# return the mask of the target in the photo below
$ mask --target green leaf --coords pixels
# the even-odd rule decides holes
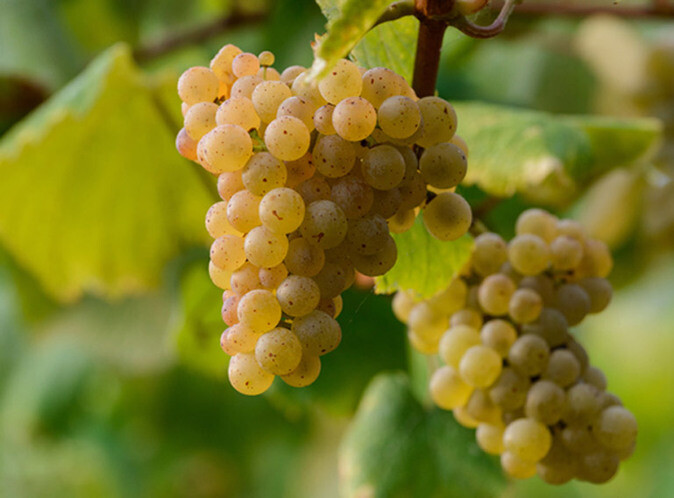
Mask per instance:
[[[36,276],[48,292],[62,300],[73,300],[86,290],[108,295],[120,295],[154,286],[158,283],[164,264],[187,245],[207,243],[202,219],[212,198],[198,168],[179,157],[175,151],[173,133],[150,83],[144,79],[134,64],[127,47],[118,45],[105,52],[80,75],[44,105],[9,132],[0,143],[0,240],[20,265]]]
[[[407,377],[403,374],[386,374],[374,379],[364,396],[358,411],[342,443],[339,460],[344,496],[382,498],[423,497],[434,498],[452,496],[490,497],[499,495],[505,482],[496,459],[485,454],[476,446],[473,431],[459,426],[449,412],[436,409],[427,410],[413,397]]]
[[[421,297],[429,297],[447,286],[447,284],[457,272],[468,260],[472,251],[473,243],[472,237],[467,234],[457,240],[449,242],[439,241],[430,235],[423,224],[422,218],[420,215],[411,229],[404,233],[393,235],[398,249],[398,256],[395,266],[386,274],[376,278],[376,290],[380,293],[391,293],[401,289],[408,289],[413,290]]]
[[[607,118],[557,116],[541,112],[523,110],[474,102],[455,104],[459,120],[459,133],[470,147],[469,167],[464,183],[468,185],[476,185],[486,192],[497,197],[507,197],[519,193],[532,202],[550,205],[562,205],[573,199],[590,180],[609,169],[646,160],[651,156],[662,132],[661,124],[657,120],[647,119],[619,120]],[[617,153],[613,151],[614,146],[620,149]]]

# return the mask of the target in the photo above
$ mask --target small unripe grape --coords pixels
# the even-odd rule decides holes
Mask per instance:
[[[583,246],[579,241],[567,236],[559,236],[550,243],[550,256],[553,269],[562,271],[576,269],[580,264],[583,257]]]
[[[522,460],[510,451],[504,451],[501,455],[500,462],[504,471],[508,476],[519,479],[527,479],[533,477],[536,473],[536,463]]]
[[[430,381],[430,393],[433,400],[439,407],[446,410],[450,410],[464,405],[474,389],[463,381],[456,370],[450,366],[443,366],[434,372]]]
[[[565,408],[565,412],[562,417],[564,421],[568,423],[589,424],[599,412],[600,408],[600,391],[595,387],[589,384],[579,383],[567,390],[567,402]]]
[[[299,159],[292,161],[285,161],[288,177],[285,185],[291,188],[296,188],[298,185],[314,176],[316,170],[311,153],[307,153]]]
[[[461,324],[467,325],[479,331],[482,326],[483,322],[482,314],[473,309],[467,308],[453,313],[450,319],[450,326],[454,327]]]
[[[500,455],[505,449],[503,443],[503,434],[505,427],[501,424],[490,424],[482,423],[477,427],[476,434],[476,439],[478,444],[482,450],[489,454],[496,455]]]
[[[426,148],[419,161],[419,168],[423,177],[426,182],[433,187],[443,189],[451,188],[456,186],[462,181],[466,174],[467,170],[467,161],[463,151],[455,145],[447,142],[445,142]]]
[[[512,346],[508,354],[508,360],[511,366],[527,376],[532,376],[537,375],[543,372],[547,366],[549,355],[549,347],[545,340],[535,335],[530,334],[519,337]]]
[[[507,314],[511,298],[516,289],[515,284],[505,275],[498,273],[490,275],[483,280],[479,287],[478,294],[478,300],[481,307],[487,314],[498,316]]]
[[[568,327],[568,323],[564,315],[556,309],[548,308],[544,308],[541,312],[538,319],[534,322],[524,325],[521,330],[522,334],[531,334],[536,335],[545,340],[550,347],[553,348],[563,345],[568,342],[569,338]]]
[[[600,484],[609,481],[617,472],[619,464],[619,458],[614,454],[600,450],[583,456],[580,464],[578,474],[578,478],[596,484]]]
[[[273,53],[269,51],[262,51],[258,56],[259,61],[262,66],[270,66],[274,64],[275,58]]]
[[[510,241],[508,251],[509,261],[516,270],[523,275],[536,275],[544,271],[549,266],[550,260],[550,254],[549,249],[544,240],[536,235],[526,233],[518,235]]]
[[[463,426],[469,428],[477,428],[480,424],[480,422],[471,417],[466,411],[465,406],[461,406],[453,409],[452,412],[457,422]]]
[[[584,382],[593,386],[597,388],[598,390],[603,391],[607,388],[607,381],[606,377],[602,371],[598,368],[593,366],[589,366],[585,371],[582,377],[583,381]]]
[[[388,190],[393,188],[400,184],[404,176],[406,169],[404,158],[396,148],[387,144],[377,146],[368,150],[363,159],[362,168],[363,179],[370,185],[376,189],[383,190]]]
[[[557,235],[557,218],[551,214],[541,209],[533,208],[525,211],[520,214],[517,220],[515,230],[517,235],[528,234],[536,235],[548,243],[552,242]]]
[[[394,314],[398,320],[406,324],[411,310],[417,302],[411,293],[400,289],[394,296],[392,300],[392,309]]]
[[[397,259],[397,247],[393,238],[389,235],[379,251],[371,255],[366,255],[358,253],[353,253],[352,258],[354,266],[361,274],[372,277],[383,275],[389,271],[394,266]]]
[[[552,438],[549,429],[542,423],[530,418],[523,418],[514,421],[507,426],[503,435],[503,440],[505,449],[521,460],[534,463],[540,460],[546,455],[550,448],[552,443]]]
[[[519,284],[520,288],[527,288],[533,290],[542,298],[544,306],[550,306],[554,305],[556,298],[556,294],[555,285],[551,278],[545,275],[537,275],[533,276],[527,276],[521,279]]]
[[[510,367],[505,367],[498,378],[489,390],[490,397],[493,402],[504,410],[512,411],[517,409],[524,405],[528,391],[531,385],[528,377]]]
[[[472,347],[480,344],[480,335],[476,329],[467,325],[455,325],[443,333],[440,339],[439,346],[439,352],[442,359],[445,363],[458,369],[460,362],[466,351]]]
[[[559,349],[552,352],[550,356],[548,365],[543,375],[545,378],[550,380],[562,387],[566,387],[574,383],[579,377],[581,369],[580,364],[576,357],[569,351],[565,349]]]
[[[613,261],[611,253],[607,245],[603,241],[591,239],[585,241],[584,250],[584,256],[580,266],[580,270],[584,276],[591,277],[597,277],[606,278],[610,272],[613,266]]]
[[[599,442],[608,449],[616,451],[628,449],[633,445],[636,439],[637,431],[637,422],[633,414],[626,409],[620,406],[610,406],[602,411],[593,426],[593,433]]]
[[[525,405],[525,412],[526,416],[537,420],[547,425],[554,425],[561,417],[565,401],[565,393],[563,389],[553,382],[548,380],[540,380],[533,384],[527,395],[527,399]]]
[[[533,290],[528,288],[522,288],[515,291],[511,297],[509,304],[509,315],[516,323],[523,324],[531,323],[540,317],[543,307],[543,301],[539,294]]]
[[[457,124],[457,119],[455,110],[448,102],[438,97],[430,96],[420,99],[417,104],[421,112],[423,124],[423,133],[416,143],[425,148],[443,142],[448,142],[453,136],[456,130]]]
[[[581,286],[574,284],[564,284],[557,289],[556,302],[556,308],[564,314],[569,326],[573,326],[580,323],[590,311],[591,303],[589,296]]]
[[[477,345],[468,349],[464,354],[459,364],[459,371],[465,382],[474,387],[481,388],[485,388],[491,385],[498,377],[502,368],[502,360],[499,354],[491,348],[481,345]]]
[[[471,395],[465,406],[466,412],[473,418],[483,423],[498,424],[502,424],[502,412],[501,408],[494,404],[490,397],[488,392],[482,389],[475,389]]]
[[[484,345],[489,347],[496,351],[502,358],[506,357],[510,348],[517,338],[517,331],[509,322],[499,319],[495,319],[487,322],[482,328],[480,332],[481,341]]]
[[[449,285],[444,289],[437,293],[428,300],[429,304],[445,315],[450,315],[460,310],[465,306],[467,293],[467,286],[463,279],[459,278],[453,278]]]
[[[582,279],[578,283],[586,292],[590,300],[590,306],[589,313],[597,313],[602,311],[607,307],[611,300],[612,296],[612,287],[607,279],[596,277]]]
[[[472,220],[472,213],[469,205],[464,198],[457,194],[449,192],[445,192],[436,196],[434,199],[429,202],[423,212],[423,221],[428,231],[436,238],[443,241],[455,240],[464,235],[470,227]]]
[[[475,239],[475,244],[471,260],[471,264],[475,272],[482,276],[486,276],[498,272],[501,267],[507,260],[507,245],[503,239],[498,234],[488,232],[479,235]]]
[[[436,339],[439,339],[447,327],[446,318],[440,313],[432,307],[426,301],[421,301],[413,307],[410,311],[408,319],[408,324],[409,328],[415,331],[419,336]]]

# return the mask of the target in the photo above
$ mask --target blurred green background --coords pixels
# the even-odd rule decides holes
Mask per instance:
[[[470,431],[457,427],[450,415],[430,410],[400,393],[408,385],[402,376],[383,377],[368,390],[370,403],[352,420],[366,387],[377,373],[408,370],[416,387],[423,376],[416,358],[407,351],[403,326],[392,317],[389,298],[360,289],[344,295],[343,345],[325,359],[318,382],[299,391],[276,384],[265,397],[247,398],[236,393],[226,381],[226,357],[219,348],[221,297],[207,276],[208,242],[202,218],[216,196],[211,178],[176,154],[173,143],[181,118],[175,84],[179,73],[191,65],[205,65],[222,44],[233,42],[249,52],[274,51],[277,68],[311,64],[313,35],[324,31],[325,17],[311,0],[0,0],[0,497],[331,497],[350,492],[351,467],[364,460],[373,466],[373,496],[467,496],[543,497],[674,497],[674,250],[674,18],[579,17],[514,15],[503,36],[480,42],[450,32],[446,38],[438,89],[451,102],[476,101],[553,113],[627,118],[656,117],[664,129],[658,148],[617,169],[592,170],[553,209],[583,221],[594,235],[608,241],[616,257],[614,302],[606,312],[588,319],[578,333],[596,365],[606,372],[610,387],[636,415],[641,425],[637,451],[611,483],[601,486],[573,483],[554,489],[537,479],[515,483],[501,479],[492,459],[479,455]],[[487,219],[490,228],[508,235],[516,215],[533,201],[520,193],[500,203]],[[388,412],[365,412],[378,399],[401,411],[395,427]],[[490,192],[479,185],[464,191],[475,203]],[[620,150],[632,137],[628,133],[604,148]],[[469,146],[490,155],[489,140],[469,142]],[[389,446],[363,443],[377,436],[388,440]],[[406,487],[405,474],[427,487]],[[420,431],[404,433],[408,417]],[[470,125],[472,106],[458,120]],[[651,3],[637,0],[619,5],[642,7]]]

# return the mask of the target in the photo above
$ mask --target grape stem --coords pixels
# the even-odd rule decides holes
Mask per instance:
[[[415,14],[414,0],[402,0],[391,4],[390,4],[374,24],[373,27],[386,22],[394,21],[403,17],[413,15]]]
[[[474,38],[491,38],[501,33],[504,29],[509,18],[519,0],[506,0],[502,6],[498,16],[490,25],[486,26],[477,25],[464,16],[459,16],[449,21],[452,26],[458,29],[465,34]]]
[[[653,0],[652,4],[647,6],[633,7],[621,7],[614,5],[593,5],[567,4],[563,3],[559,4],[524,4],[515,8],[514,15],[520,16],[543,16],[548,15],[572,17],[583,17],[594,14],[608,14],[628,18],[663,18],[674,17],[674,5],[667,0]],[[503,2],[492,4],[491,8],[498,9],[503,7]]]

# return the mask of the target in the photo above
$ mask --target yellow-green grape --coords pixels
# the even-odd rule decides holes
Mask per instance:
[[[233,356],[239,352],[235,349],[229,341],[230,329],[232,327],[229,327],[222,332],[220,339],[220,345],[222,350],[229,356]]]
[[[409,329],[413,330],[418,335],[423,338],[431,339],[433,342],[437,342],[447,327],[446,317],[428,304],[427,302],[421,301],[411,309],[408,318],[408,323]]]
[[[293,274],[309,277],[318,274],[325,264],[325,255],[323,249],[315,245],[311,244],[303,237],[299,237],[290,241],[287,254],[284,262],[289,272]]]
[[[469,205],[462,196],[451,192],[445,192],[438,195],[430,201],[423,211],[423,220],[426,227],[430,234],[436,238],[443,241],[455,240],[464,235],[470,227],[472,220],[472,213]]]
[[[247,326],[255,332],[262,333],[273,329],[279,322],[281,318],[282,312],[279,302],[273,293],[268,290],[260,289],[254,289],[242,296],[237,309],[237,315],[241,323]]]
[[[326,101],[321,94],[317,85],[313,82],[307,82],[307,72],[305,71],[295,77],[291,86],[292,93],[310,103],[314,108],[318,108],[326,104]]]
[[[307,153],[299,159],[294,161],[285,161],[288,177],[286,182],[286,186],[293,188],[297,187],[300,183],[313,177],[316,170],[311,153]]]
[[[431,397],[437,406],[446,410],[451,410],[464,405],[472,393],[474,389],[463,381],[456,370],[450,366],[443,366],[436,370],[433,374],[430,381],[430,391]]]
[[[322,175],[317,175],[301,183],[295,188],[304,200],[305,204],[310,204],[313,202],[321,200],[330,200],[331,196],[331,187]]]
[[[379,251],[371,255],[366,255],[358,253],[353,253],[352,258],[355,268],[364,275],[372,277],[383,275],[393,268],[397,259],[397,247],[394,239],[389,235]]]
[[[419,161],[419,166],[422,176],[426,183],[436,188],[445,189],[455,187],[462,181],[466,174],[467,170],[467,160],[460,148],[453,144],[444,142],[426,148]]]
[[[270,267],[275,266],[283,262],[287,253],[289,241],[285,235],[270,230],[264,226],[260,226],[252,229],[245,237],[244,245],[245,255],[250,262],[259,267]]]
[[[450,140],[450,142],[459,147],[464,153],[467,158],[469,155],[469,150],[468,146],[466,142],[463,138],[458,135],[455,134]]]
[[[567,236],[572,238],[582,243],[586,240],[587,236],[584,227],[578,222],[574,220],[566,219],[558,220],[556,228],[557,230],[558,236]]]
[[[218,193],[224,201],[229,201],[234,194],[244,189],[242,178],[242,170],[238,170],[233,172],[226,172],[219,175],[217,185]]]
[[[574,383],[580,375],[581,370],[581,366],[575,355],[567,349],[560,349],[552,351],[550,355],[548,365],[542,376],[552,381],[562,387],[567,387]]]
[[[542,480],[549,484],[558,485],[564,484],[575,477],[577,469],[577,457],[570,452],[563,444],[558,437],[554,437],[550,451],[542,460],[537,463],[537,473]]]
[[[259,289],[262,285],[259,279],[259,268],[247,261],[243,266],[235,271],[231,275],[230,284],[231,288],[238,296],[242,296],[256,289]]]
[[[589,424],[599,412],[600,391],[595,387],[589,384],[583,383],[579,383],[567,389],[567,399],[564,413],[562,419],[566,422],[572,424]]]
[[[181,129],[176,137],[176,148],[179,153],[185,158],[193,161],[197,161],[197,142],[190,137],[186,132],[185,128],[181,128]]]
[[[357,65],[345,59],[340,59],[318,84],[318,88],[323,98],[328,102],[335,105],[347,98],[360,95],[362,88],[361,75]]]
[[[617,472],[619,464],[619,457],[611,453],[599,450],[593,453],[583,455],[580,464],[578,474],[578,478],[595,484],[600,484],[609,481]]]
[[[503,438],[504,428],[503,424],[494,424],[480,423],[477,428],[476,433],[476,441],[482,450],[489,454],[496,455],[500,455],[504,450]]]
[[[483,324],[483,319],[481,314],[474,309],[466,308],[453,313],[450,319],[450,326],[454,327],[458,325],[467,325],[479,331]]]
[[[253,54],[244,52],[244,53],[239,54],[232,60],[232,72],[237,78],[241,78],[247,76],[255,75],[260,68],[260,63],[258,58]]]
[[[227,124],[239,126],[245,130],[249,131],[260,127],[261,121],[256,111],[252,101],[248,97],[241,96],[239,97],[231,97],[223,102],[216,111],[215,118],[217,125],[223,125]]]
[[[373,189],[373,203],[371,208],[369,214],[377,214],[387,219],[394,215],[402,206],[402,196],[399,188],[396,188],[388,190],[381,190]]]
[[[386,99],[379,108],[377,114],[378,123],[383,132],[390,137],[398,139],[405,139],[414,135],[422,127],[422,121],[421,112],[416,102],[409,98],[404,96],[393,96]]]
[[[548,243],[552,242],[557,236],[557,218],[553,215],[541,209],[533,208],[525,211],[520,214],[517,220],[515,229],[516,235],[529,234],[536,235]]]
[[[292,116],[282,116],[270,122],[265,131],[264,136],[265,144],[270,152],[276,157],[285,161],[290,161],[299,159],[307,152],[310,144],[310,134],[305,124],[300,120]]]
[[[297,65],[293,65],[288,67],[284,69],[280,76],[280,80],[290,86],[298,75],[306,71],[306,69],[302,66]]]
[[[255,359],[262,368],[270,373],[277,375],[285,375],[289,374],[297,368],[302,358],[302,347],[298,339],[288,328],[278,327],[260,336],[255,347]]]
[[[475,239],[475,243],[471,261],[471,265],[474,271],[479,275],[484,277],[498,272],[501,267],[507,260],[507,245],[503,238],[494,233],[489,232],[478,235]]]
[[[405,164],[405,173],[401,182],[399,186],[405,186],[411,184],[414,178],[418,174],[418,159],[414,151],[410,147],[398,146],[397,149],[403,157]]]
[[[533,290],[542,298],[544,306],[552,306],[556,299],[555,285],[552,279],[545,275],[537,275],[533,276],[529,276],[522,278],[519,284],[520,288],[527,288]]]
[[[570,327],[580,323],[590,311],[591,301],[586,291],[581,286],[574,284],[563,284],[557,289],[556,302],[556,308],[563,313]]]
[[[341,329],[337,321],[322,311],[315,310],[308,314],[297,318],[292,322],[292,330],[298,337],[306,354],[314,356],[320,356],[335,350],[341,341]]]
[[[542,423],[531,418],[521,418],[509,424],[505,429],[503,436],[504,448],[518,458],[526,462],[537,462],[543,458],[550,449],[552,442],[552,438],[549,429]]]
[[[586,292],[590,300],[590,308],[589,313],[597,313],[602,311],[607,307],[611,300],[612,296],[612,286],[606,279],[597,277],[591,277],[580,280],[578,283]]]
[[[345,175],[354,167],[356,160],[356,153],[353,144],[337,135],[329,135],[319,139],[313,149],[312,153],[315,165],[319,173],[329,178],[337,178]]]
[[[439,352],[440,356],[445,363],[458,369],[461,359],[469,348],[481,344],[480,335],[476,329],[467,325],[462,324],[458,325],[454,325],[442,334],[439,344]]]
[[[379,108],[384,101],[390,97],[400,94],[402,89],[399,76],[388,68],[378,67],[367,70],[362,76],[362,89],[361,96],[369,101],[375,108]]]
[[[227,202],[221,201],[211,206],[205,217],[205,225],[209,235],[215,239],[224,235],[236,235],[240,237],[241,233],[233,228],[230,224],[227,218]]]
[[[559,421],[561,417],[565,403],[565,392],[560,386],[549,380],[539,380],[533,384],[527,395],[525,406],[525,413],[527,417],[538,420],[546,425],[553,425]]]
[[[550,252],[548,247],[544,240],[536,235],[528,233],[518,235],[509,242],[508,251],[509,260],[514,269],[523,275],[527,276],[540,274],[547,269],[550,263]]]
[[[410,291],[400,290],[394,296],[392,300],[392,309],[394,314],[398,320],[404,323],[407,323],[411,309],[418,303]]]
[[[636,418],[630,411],[620,406],[610,406],[602,411],[594,423],[592,427],[593,434],[602,445],[612,451],[619,451],[631,448],[636,440],[638,430]]]
[[[374,199],[373,189],[361,179],[357,177],[349,175],[339,179],[332,185],[331,194],[331,200],[337,204],[344,212],[347,218],[352,219],[360,218],[368,213],[373,205]]]
[[[239,126],[235,125],[220,125],[215,128],[202,137],[199,143],[204,142],[206,160],[210,166],[210,172],[218,174],[230,171],[235,171],[244,167],[244,166],[253,153],[253,148],[252,141],[246,130]]]
[[[365,255],[372,255],[380,251],[389,237],[388,226],[385,219],[378,215],[369,215],[362,218],[350,220],[346,238],[351,248],[357,253]]]
[[[273,53],[269,51],[263,51],[258,55],[258,59],[261,66],[270,66],[274,65],[275,57]]]
[[[219,288],[225,290],[230,288],[230,280],[233,273],[228,271],[217,267],[211,260],[208,268],[210,280]]]
[[[279,81],[263,81],[255,87],[251,97],[253,103],[256,111],[262,121],[268,123],[276,118],[279,107],[284,101],[292,96],[291,90],[283,83]]]
[[[218,97],[219,82],[217,77],[209,68],[197,66],[187,69],[180,77],[178,81],[178,94],[182,101],[189,105],[193,105],[202,102],[212,102]]]
[[[377,122],[377,114],[372,104],[362,97],[349,97],[339,102],[335,107],[332,116],[332,120],[333,126],[337,134],[346,140],[353,141],[358,141],[366,139],[373,131]]]
[[[244,253],[243,240],[239,237],[232,235],[224,235],[214,240],[210,249],[210,258],[217,267],[229,271],[233,271],[239,268],[246,260],[246,254]]]
[[[512,346],[508,354],[508,361],[511,366],[520,372],[528,376],[534,376],[543,372],[547,366],[550,352],[550,348],[544,339],[536,335],[528,334],[518,338]]]
[[[419,335],[414,330],[408,329],[407,334],[408,340],[413,348],[417,351],[427,355],[432,355],[438,353],[438,342],[437,338],[426,338]]]
[[[509,476],[518,479],[527,479],[533,477],[536,473],[536,463],[522,460],[509,451],[504,451],[501,455],[500,461],[504,472]]]
[[[462,357],[459,363],[459,371],[462,378],[467,384],[477,388],[485,388],[491,385],[498,377],[502,368],[502,360],[499,354],[491,348],[481,345],[476,345],[468,349]]]
[[[404,158],[395,147],[388,145],[379,145],[368,150],[363,159],[362,168],[363,179],[370,185],[376,189],[381,190],[388,190],[393,188],[400,184],[404,176],[406,168]]]
[[[574,354],[574,355],[579,362],[581,367],[581,375],[586,370],[589,365],[589,357],[586,351],[582,345],[572,338],[567,344],[567,349]]]
[[[490,275],[483,280],[478,289],[478,300],[481,307],[487,314],[498,316],[507,314],[510,300],[516,289],[515,283],[505,275],[499,273]]]
[[[322,311],[326,313],[333,318],[337,318],[341,312],[343,308],[343,301],[341,295],[331,299],[321,299],[316,309]]]
[[[412,228],[416,219],[416,212],[412,208],[407,210],[400,210],[392,217],[387,220],[389,229],[392,233],[403,233],[407,231]]]
[[[564,446],[571,452],[577,454],[585,454],[594,452],[600,449],[600,445],[593,435],[589,424],[568,424],[559,433],[559,437]]]
[[[294,275],[290,275],[280,284],[276,292],[277,297],[284,313],[291,316],[302,316],[307,314],[314,310],[318,305],[321,296],[319,286],[311,278]]]
[[[589,366],[585,371],[582,377],[582,381],[595,387],[601,391],[604,391],[607,387],[607,381],[606,377],[602,371],[598,368],[593,366]]]
[[[269,268],[260,268],[258,274],[261,285],[265,288],[270,289],[276,289],[285,279],[288,275],[288,270],[284,264],[280,264]]]
[[[456,131],[457,123],[457,117],[454,108],[446,101],[438,97],[430,96],[419,99],[417,104],[421,113],[423,124],[423,132],[420,138],[415,142],[419,145],[426,148],[439,143],[450,141]]]
[[[480,422],[469,415],[466,410],[464,406],[455,408],[452,410],[454,417],[458,423],[465,427],[470,428],[477,428],[480,424]]]
[[[579,266],[583,257],[583,245],[578,241],[568,236],[563,235],[556,238],[550,243],[550,256],[552,268],[559,271],[573,270]]]
[[[287,177],[287,171],[284,163],[280,161],[267,152],[260,152],[253,155],[246,164],[242,172],[242,180],[246,189],[257,196],[263,196],[272,190],[281,187],[285,184]]]
[[[585,242],[584,249],[584,256],[580,266],[584,276],[591,277],[599,277],[604,278],[608,276],[613,266],[613,260],[608,246],[600,240],[590,239]]]
[[[198,142],[202,137],[216,126],[215,116],[218,106],[211,102],[201,102],[191,106],[185,115],[184,122],[185,129],[190,138]]]
[[[324,249],[335,247],[341,243],[344,239],[348,229],[348,225],[346,217],[340,207],[332,201],[323,200],[313,202],[306,207],[305,219],[300,227],[300,232],[305,239],[312,244]]]
[[[487,322],[482,328],[480,332],[480,337],[483,344],[491,348],[499,354],[502,358],[506,357],[511,346],[517,339],[517,332],[514,326],[505,320],[495,319]]]
[[[232,386],[239,392],[246,395],[259,395],[266,391],[271,385],[275,376],[261,368],[257,362],[254,354],[239,353],[232,357],[229,362],[228,373],[229,380]]]
[[[304,218],[305,212],[305,205],[301,196],[295,190],[285,187],[279,187],[268,192],[261,200],[258,209],[259,217],[263,225],[271,231],[283,234],[290,233],[299,228]]]
[[[466,412],[475,419],[483,423],[499,424],[502,423],[502,412],[501,408],[494,404],[491,400],[487,391],[482,389],[475,389],[471,395],[465,406]]]
[[[258,212],[261,198],[244,189],[233,195],[228,202],[227,207],[227,218],[232,227],[242,233],[246,233],[261,224]]]
[[[254,90],[263,80],[262,78],[256,75],[252,75],[250,76],[246,76],[242,78],[237,79],[233,84],[230,92],[231,98],[243,97],[251,99]]]
[[[313,120],[315,128],[323,135],[332,135],[336,133],[335,129],[332,122],[332,118],[335,107],[331,104],[327,104],[318,108],[313,115]]]
[[[449,315],[462,309],[465,305],[467,293],[467,286],[463,279],[459,278],[454,278],[446,288],[433,295],[428,301],[429,304],[444,315]]]
[[[260,335],[255,333],[251,329],[240,323],[237,323],[228,328],[228,332],[224,341],[224,346],[231,352],[230,356],[240,353],[250,353],[254,351],[257,342]],[[221,346],[223,341],[221,337]]]
[[[281,379],[287,384],[293,387],[305,387],[313,383],[319,376],[321,368],[321,363],[320,358],[316,355],[310,355],[303,353],[301,360],[298,366],[289,374],[281,376]]]
[[[513,321],[519,324],[528,324],[538,319],[543,308],[543,301],[541,297],[535,290],[528,288],[518,288],[513,294],[510,299],[508,312]]]
[[[236,46],[231,44],[227,44],[221,48],[218,52],[212,59],[210,63],[210,68],[219,80],[226,80],[232,74],[232,62],[234,58],[242,52],[242,50]]]
[[[279,72],[275,69],[270,67],[261,67],[256,74],[258,76],[262,78],[267,81],[280,81],[280,76]]]
[[[489,394],[490,398],[494,404],[500,407],[505,411],[511,411],[516,410],[524,405],[529,388],[531,384],[529,378],[510,367],[504,367],[499,377],[494,383],[489,390]]]
[[[279,117],[286,115],[296,117],[302,121],[310,132],[314,130],[314,109],[312,105],[300,97],[292,96],[283,101],[278,108],[276,116]]]
[[[347,277],[348,272],[353,270],[351,265],[346,263],[338,264],[328,261],[317,275],[313,277],[320,290],[320,299],[330,299],[338,296],[346,287],[348,278]]]
[[[471,15],[481,10],[485,7],[489,0],[456,0],[454,5],[454,9],[461,15],[466,16]]]

